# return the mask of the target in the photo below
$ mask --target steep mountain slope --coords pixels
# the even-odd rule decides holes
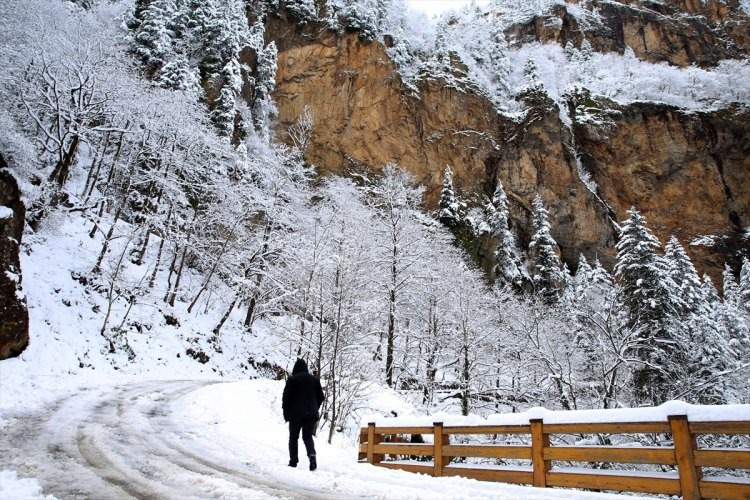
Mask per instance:
[[[305,157],[323,172],[343,172],[358,165],[377,169],[392,161],[410,170],[427,188],[428,206],[435,208],[446,164],[452,167],[457,188],[470,203],[479,204],[477,195],[490,195],[499,179],[511,197],[511,221],[522,245],[527,245],[530,232],[530,203],[538,191],[551,211],[553,234],[568,265],[574,269],[581,253],[611,266],[617,234],[615,225],[632,205],[642,211],[662,242],[674,233],[685,243],[704,242],[689,249],[701,272],[706,270],[718,284],[725,260],[738,268],[740,256],[750,248],[744,229],[750,226],[750,194],[743,181],[750,172],[750,114],[743,96],[748,83],[738,80],[740,105],[704,105],[705,111],[647,102],[617,102],[588,92],[585,88],[544,89],[535,94],[515,92],[514,100],[522,102],[522,112],[499,113],[484,91],[470,85],[453,85],[440,75],[424,73],[417,80],[418,94],[404,84],[385,44],[364,40],[354,31],[334,33],[320,23],[298,24],[283,7],[267,18],[266,42],[275,41],[279,51],[274,98],[278,108],[277,137],[288,141],[287,131],[307,106],[316,124]],[[527,14],[492,11],[484,15],[505,26],[511,66],[524,66],[524,46],[551,41],[574,50],[621,53],[630,50],[637,59],[681,66],[696,64],[712,68],[727,58],[746,58],[748,17],[736,2],[549,2],[549,9]],[[450,61],[455,74],[468,72],[455,54]],[[473,26],[461,26],[461,18],[447,22],[464,32]]]

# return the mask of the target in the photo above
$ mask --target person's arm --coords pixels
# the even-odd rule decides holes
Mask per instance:
[[[319,409],[325,398],[320,382],[317,378],[316,380],[317,384],[316,385],[316,395],[317,405]]]
[[[282,397],[282,410],[285,422],[289,421],[289,417],[287,413],[288,406],[289,390],[289,385],[288,380],[285,386]]]

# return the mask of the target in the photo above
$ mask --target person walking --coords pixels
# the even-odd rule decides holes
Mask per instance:
[[[289,423],[289,452],[290,458],[289,467],[296,467],[298,462],[298,441],[301,430],[302,438],[309,460],[309,467],[312,472],[317,469],[316,453],[313,438],[313,431],[319,416],[319,409],[325,397],[319,380],[309,373],[306,362],[302,359],[297,359],[292,371],[292,376],[287,379],[282,398],[282,408],[285,421]]]

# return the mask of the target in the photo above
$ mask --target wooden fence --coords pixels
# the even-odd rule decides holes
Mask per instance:
[[[746,477],[724,476],[703,477],[703,469],[710,467],[725,469],[750,469],[750,448],[698,448],[696,436],[704,434],[736,435],[750,433],[750,421],[689,422],[685,415],[677,415],[660,422],[584,423],[545,424],[542,419],[532,420],[526,425],[445,426],[439,422],[432,426],[404,427],[378,427],[373,423],[361,429],[359,455],[360,461],[383,467],[438,476],[459,476],[481,480],[531,485],[538,487],[565,487],[672,495],[681,495],[686,499],[716,498],[737,499],[750,499],[750,479]],[[666,434],[669,446],[552,446],[549,438],[554,435],[587,435],[592,434]],[[452,435],[524,435],[531,445],[465,444],[451,444]],[[592,462],[614,464],[657,464],[664,472],[653,472],[577,467],[572,467],[562,462]],[[523,459],[530,465],[508,466],[487,464],[451,463],[452,457],[475,457],[497,459]],[[413,435],[432,437],[432,443],[402,442]]]

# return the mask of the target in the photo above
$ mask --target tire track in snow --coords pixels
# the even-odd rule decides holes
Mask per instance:
[[[61,498],[95,498],[104,500],[129,498],[150,499],[228,498],[237,499],[282,498],[336,498],[335,494],[289,487],[274,483],[250,467],[242,468],[221,462],[219,458],[201,455],[189,449],[191,438],[182,428],[179,415],[172,414],[171,404],[188,394],[216,382],[198,381],[169,381],[165,382],[148,382],[116,387],[109,392],[103,389],[84,391],[61,399],[47,410],[36,414],[11,416],[0,438],[0,467],[19,471],[19,476],[36,477],[42,485],[45,493]]]

